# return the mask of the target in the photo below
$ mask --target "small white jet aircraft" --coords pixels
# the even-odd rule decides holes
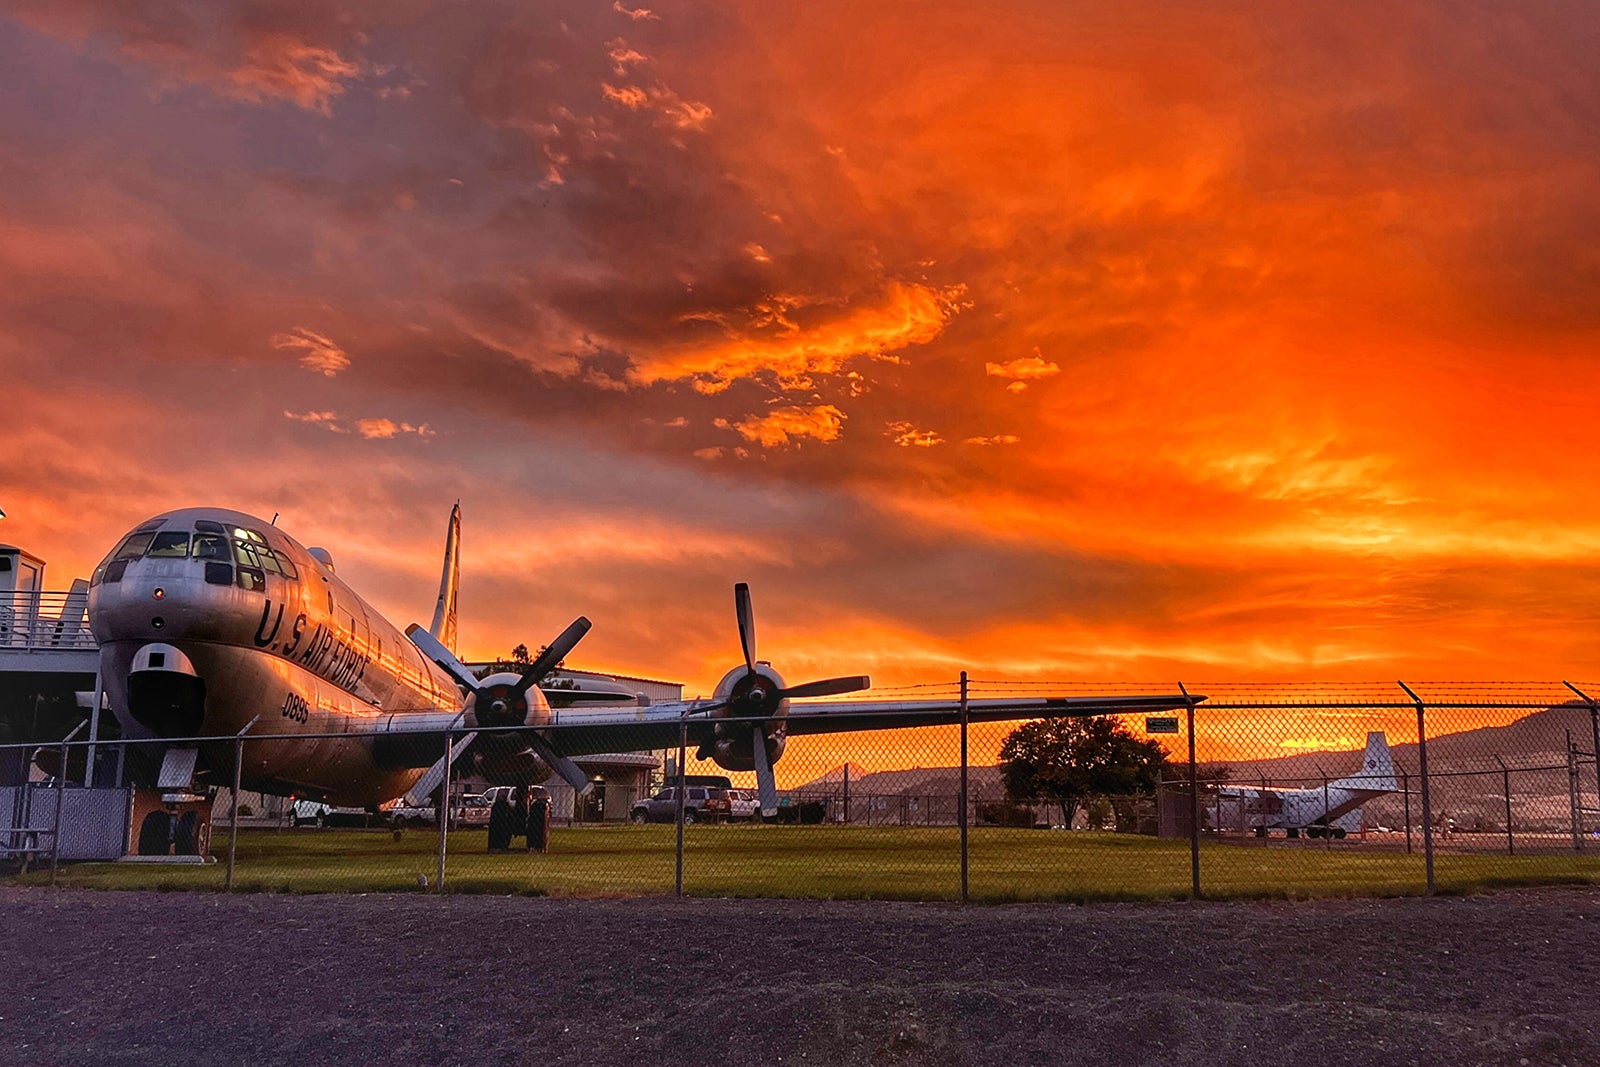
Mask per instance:
[[[1258,837],[1266,837],[1269,829],[1284,829],[1289,837],[1298,837],[1302,831],[1309,837],[1345,838],[1347,830],[1336,822],[1368,801],[1399,790],[1385,732],[1369,732],[1362,770],[1329,783],[1324,787],[1267,789],[1238,786],[1222,786],[1210,808],[1211,826],[1223,830],[1250,827]]]
[[[539,688],[591,626],[580,616],[522,673],[476,678],[455,655],[460,506],[450,516],[439,596],[431,628],[411,625],[404,636],[338,577],[328,551],[304,547],[275,526],[227,509],[193,508],[157,515],[125,535],[92,574],[89,613],[108,699],[126,738],[161,743],[162,779],[193,767],[193,781],[219,783],[232,776],[234,745],[225,741],[185,745],[182,739],[247,734],[277,741],[247,745],[240,778],[248,789],[320,799],[338,805],[376,805],[402,794],[418,799],[437,788],[445,772],[443,737],[456,730],[451,759],[467,761],[492,782],[542,781],[553,770],[580,792],[590,783],[572,756],[675,747],[685,726],[691,744],[726,770],[755,771],[764,811],[778,806],[772,766],[783,755],[788,735],[955,723],[960,707],[951,700],[790,702],[795,699],[834,696],[869,688],[865,675],[788,686],[768,662],[757,660],[753,611],[747,585],[734,589],[743,660],[723,677],[710,700],[627,707],[572,707],[573,703],[631,699],[618,685],[580,683],[580,689]],[[969,705],[972,722],[1165,710],[1186,706],[1182,695],[973,700]]]

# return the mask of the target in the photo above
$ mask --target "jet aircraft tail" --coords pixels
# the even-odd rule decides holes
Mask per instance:
[[[449,520],[441,581],[436,610],[428,632],[453,654],[456,652],[457,634],[457,592],[459,581],[459,564],[461,509],[458,501],[453,509]]]
[[[1369,732],[1362,769],[1352,775],[1331,783],[1330,787],[1378,792],[1394,792],[1398,788],[1391,754],[1384,731]]]

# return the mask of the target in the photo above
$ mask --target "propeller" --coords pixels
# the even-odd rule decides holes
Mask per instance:
[[[753,676],[757,673],[755,669],[755,650],[756,646],[755,625],[752,602],[748,584],[742,582],[735,585],[735,607],[741,645],[747,670],[747,676]]]
[[[580,616],[571,624],[548,646],[539,655],[523,674],[512,694],[520,698],[524,696],[530,688],[544,679],[573,649],[592,627],[592,623],[586,617]]]
[[[491,720],[510,715],[520,708],[526,717],[527,693],[552,672],[588,632],[593,624],[585,617],[580,616],[546,647],[523,673],[516,684],[508,689],[484,687],[449,650],[429,632],[414,624],[406,630],[413,643],[474,696],[480,709],[480,721],[486,711]],[[539,757],[580,794],[589,786],[589,777],[571,759],[560,753],[551,741],[534,730],[520,735]]]
[[[735,584],[735,611],[746,672],[723,700],[696,711],[730,710],[733,718],[749,718],[754,765],[763,816],[771,817],[776,814],[778,799],[773,769],[767,747],[768,736],[766,722],[787,699],[837,695],[870,688],[869,676],[850,676],[819,680],[781,688],[772,686],[769,678],[757,670],[756,633],[753,605],[748,583]]]

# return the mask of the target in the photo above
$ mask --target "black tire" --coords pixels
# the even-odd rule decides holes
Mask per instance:
[[[697,819],[697,815],[695,809],[691,808],[686,808],[683,813],[683,821],[685,825],[691,825],[695,823]]]
[[[1342,828],[1336,828],[1332,830],[1332,836],[1336,839],[1345,839],[1347,835],[1347,831]]]
[[[644,809],[635,809],[630,814],[630,822],[636,825],[644,825],[648,820],[648,812]]]

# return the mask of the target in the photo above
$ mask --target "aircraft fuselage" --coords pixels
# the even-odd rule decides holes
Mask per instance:
[[[449,723],[463,708],[455,682],[337,576],[332,567],[278,528],[241,512],[200,508],[160,514],[126,534],[93,574],[89,608],[91,626],[99,644],[103,684],[126,737],[155,739],[236,734],[250,724],[249,736],[282,738],[246,746],[241,778],[248,788],[316,796],[336,803],[371,804],[401,794],[437,756],[427,734],[385,737],[385,721],[401,716],[430,716]],[[204,749],[201,763],[232,768],[231,744]],[[348,739],[306,735],[355,734]]]

